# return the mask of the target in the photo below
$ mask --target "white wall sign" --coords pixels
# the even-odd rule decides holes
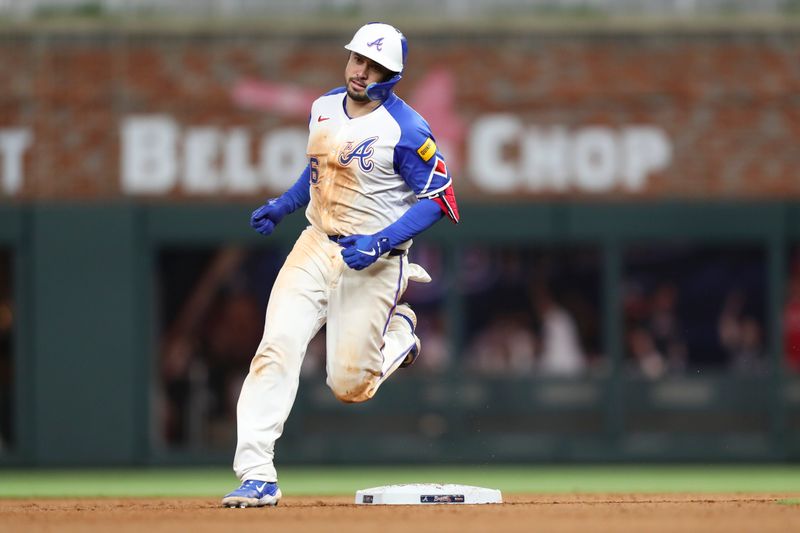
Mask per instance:
[[[481,117],[473,124],[468,136],[465,176],[456,176],[456,180],[471,178],[476,186],[488,193],[546,193],[571,191],[594,194],[620,190],[634,193],[645,188],[648,176],[667,167],[672,159],[672,144],[662,128],[648,125],[634,125],[617,128],[602,126],[587,126],[570,129],[562,126],[542,127],[526,124],[512,114],[494,114]],[[302,128],[281,128],[273,130],[262,137],[254,154],[251,148],[251,134],[244,128],[222,128],[206,126],[182,127],[169,115],[144,115],[127,117],[121,124],[122,154],[122,189],[125,194],[167,194],[178,188],[189,194],[280,192],[290,188],[306,164],[307,131]]]
[[[469,173],[480,188],[492,193],[527,192],[561,192],[569,190],[590,193],[602,193],[618,189],[633,192],[643,189],[650,174],[665,168],[671,161],[672,147],[669,139],[663,130],[653,126],[641,125],[613,128],[602,126],[587,126],[570,130],[562,126],[546,127],[528,126],[512,114],[485,115],[473,124],[469,139]]]
[[[122,158],[122,191],[127,194],[165,194],[180,186],[186,193],[200,195],[219,193],[254,193],[263,189],[281,191],[292,185],[307,163],[306,150],[307,132],[299,128],[276,129],[260,138],[257,162],[252,162],[250,133],[242,128],[222,128],[206,126],[182,127],[168,115],[146,115],[126,117],[121,126]]]
[[[24,158],[25,152],[32,142],[32,134],[28,128],[2,128],[0,132],[0,157],[2,168],[0,172],[0,193],[11,196],[17,194],[22,188],[24,181]]]

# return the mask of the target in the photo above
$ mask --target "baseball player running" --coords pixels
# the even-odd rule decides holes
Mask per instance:
[[[313,102],[309,121],[308,164],[295,184],[285,193],[254,211],[249,224],[258,232],[268,236],[286,215],[305,205],[309,226],[301,233],[274,283],[266,312],[264,334],[244,381],[237,407],[238,439],[233,468],[243,484],[221,500],[224,507],[257,507],[277,504],[281,497],[274,465],[274,447],[293,404],[298,387],[301,363],[309,342],[323,325],[327,324],[326,355],[327,384],[342,402],[363,402],[373,397],[382,383],[398,368],[411,365],[420,353],[420,341],[415,334],[416,316],[409,306],[399,301],[409,281],[431,281],[423,268],[408,262],[407,253],[414,237],[445,216],[457,223],[459,216],[450,176],[426,121],[392,91],[401,78],[407,55],[407,40],[395,27],[381,23],[371,23],[359,28],[346,48],[350,53],[345,69],[345,86],[328,92]]]

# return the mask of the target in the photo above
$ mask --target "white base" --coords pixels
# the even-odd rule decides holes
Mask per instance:
[[[391,485],[358,490],[355,497],[355,504],[390,505],[459,504],[482,504],[503,503],[500,490],[465,485],[447,484],[405,484],[403,485]]]

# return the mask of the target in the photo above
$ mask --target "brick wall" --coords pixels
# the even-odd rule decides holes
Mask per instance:
[[[448,152],[460,196],[485,196],[669,198],[780,198],[800,196],[800,34],[793,32],[715,32],[704,34],[675,32],[608,34],[581,33],[410,35],[409,65],[397,92],[426,115]],[[273,36],[260,33],[69,33],[9,33],[0,38],[0,202],[30,199],[110,199],[125,195],[148,197],[255,198],[280,190],[302,170],[285,150],[266,148],[277,131],[303,131],[309,99],[341,83],[348,35]],[[171,124],[170,171],[159,188],[132,190],[123,185],[124,120],[155,116]],[[656,129],[666,142],[667,152],[655,155],[635,188],[620,177],[642,146],[622,142],[628,127]],[[487,129],[481,138],[476,129],[495,116],[516,127],[500,142]],[[243,164],[253,172],[255,184],[231,186],[231,175]],[[205,163],[190,163],[188,143],[209,134],[194,150],[207,156]],[[573,161],[584,157],[587,176],[578,176]],[[603,134],[611,135],[610,153],[602,154]],[[234,131],[246,148],[231,148]],[[567,149],[553,140],[566,135]],[[281,182],[269,172],[288,174]],[[588,142],[581,153],[580,138]]]

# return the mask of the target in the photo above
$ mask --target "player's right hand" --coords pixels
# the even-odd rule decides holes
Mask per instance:
[[[255,210],[250,217],[250,224],[253,229],[259,233],[266,236],[270,235],[274,230],[275,226],[284,218],[287,213],[285,206],[283,206],[279,198],[274,198],[267,201],[267,203]]]
[[[351,268],[355,270],[361,270],[373,264],[380,256],[389,251],[391,247],[388,237],[381,235],[362,235],[358,234],[340,238],[338,242],[343,248],[341,254],[345,263]]]

